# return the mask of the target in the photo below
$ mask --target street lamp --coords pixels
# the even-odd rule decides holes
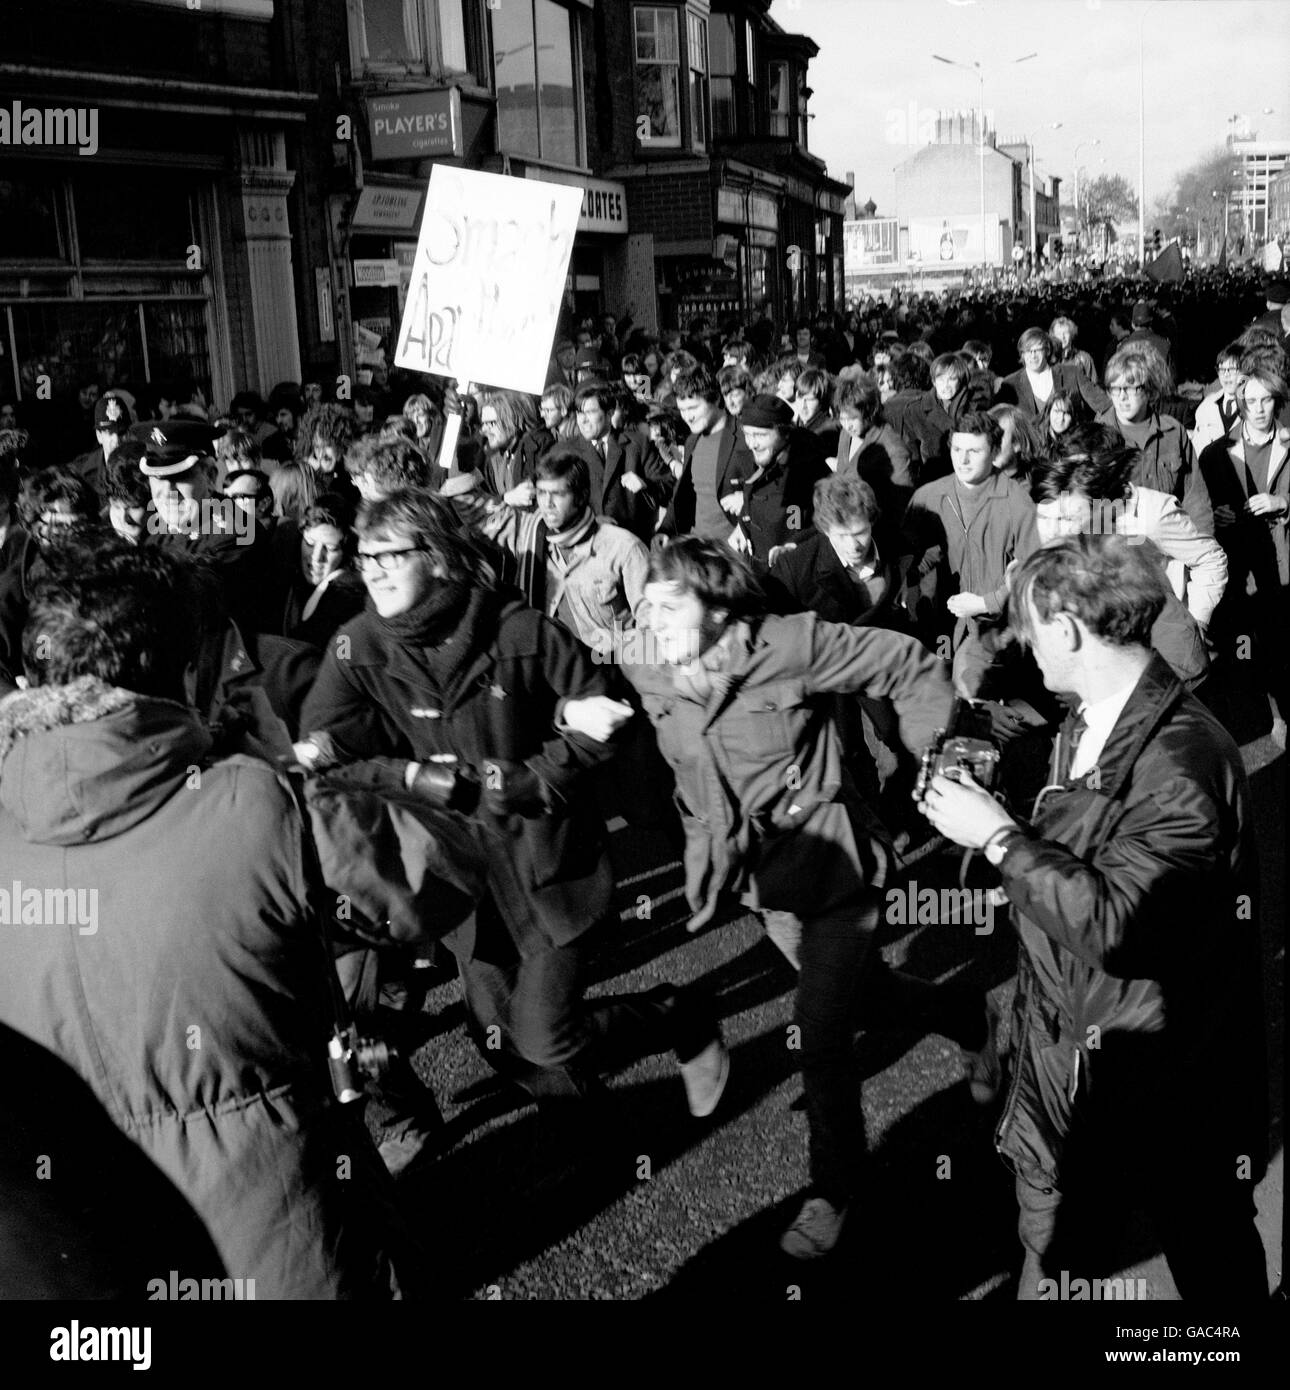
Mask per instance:
[[[984,153],[985,147],[984,112],[984,73],[980,61],[974,61],[970,64],[933,54],[934,61],[976,72],[979,84],[978,120],[979,154],[979,191],[980,201],[979,210],[982,272],[983,278],[987,254],[986,249],[985,226],[986,222],[985,203]],[[1037,57],[1038,53],[1032,53],[1010,61],[1015,64]]]
[[[1081,141],[1076,144],[1074,154],[1075,168],[1074,172],[1075,180],[1076,241],[1078,247],[1080,240],[1080,205],[1078,156],[1080,149],[1086,145],[1100,146],[1100,138],[1096,138],[1089,141]]]
[[[1033,142],[1027,139],[1029,187],[1029,238],[1032,270],[1037,274],[1038,268],[1038,250],[1035,181],[1035,159]],[[1048,128],[1056,130],[1062,127],[1062,122],[1052,122]]]

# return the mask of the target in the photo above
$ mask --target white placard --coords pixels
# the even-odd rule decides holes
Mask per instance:
[[[582,201],[582,190],[550,183],[435,165],[432,173],[398,341],[396,364],[403,368],[537,394],[543,389]]]

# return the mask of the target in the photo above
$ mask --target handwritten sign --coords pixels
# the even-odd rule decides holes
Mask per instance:
[[[540,181],[435,165],[432,171],[395,359],[398,367],[532,393],[542,391],[582,202],[582,190]]]

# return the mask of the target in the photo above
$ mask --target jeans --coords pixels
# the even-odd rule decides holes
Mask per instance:
[[[468,1030],[485,1059],[498,1071],[539,1099],[586,1097],[600,1088],[600,1073],[621,1067],[641,1057],[672,1049],[682,1063],[693,1058],[720,1035],[712,1015],[691,991],[665,984],[639,994],[601,997],[586,1002],[581,995],[585,948],[577,941],[561,946],[546,943],[525,957],[506,965],[475,959],[459,962],[468,1016]]]
[[[880,917],[881,892],[870,889],[857,915],[807,918],[798,922],[800,968],[793,1020],[800,1029],[801,1062],[808,1124],[811,1182],[818,1193],[837,1207],[847,1206],[857,1188],[865,1151],[860,1075],[853,1043],[859,1028],[936,1031],[965,1047],[978,1048],[985,1042],[986,1028],[982,1000],[892,969],[884,962],[875,940]],[[793,913],[767,914],[781,938],[789,934]]]

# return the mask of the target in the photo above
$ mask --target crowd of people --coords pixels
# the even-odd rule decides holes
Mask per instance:
[[[780,1244],[796,1260],[828,1255],[866,1191],[857,1030],[920,1027],[958,1043],[972,1099],[1002,1109],[997,1142],[1016,1170],[1026,1298],[1058,1269],[1100,1268],[1088,1212],[1108,1195],[1147,1200],[1181,1292],[1267,1295],[1247,1159],[1266,1143],[1257,913],[1248,787],[1227,723],[1237,695],[1266,702],[1264,728],[1285,751],[1290,494],[1286,285],[1215,274],[1168,286],[1047,286],[1006,295],[915,296],[777,330],[768,320],[652,337],[610,314],[558,338],[542,395],[485,387],[467,396],[424,379],[286,384],[213,411],[200,383],[173,383],[151,393],[89,383],[64,410],[0,410],[0,848],[15,891],[95,891],[95,931],[9,909],[0,1021],[63,1059],[194,1206],[231,1276],[257,1278],[262,1297],[368,1296],[414,1290],[418,1258],[389,1183],[440,1153],[446,1135],[437,1100],[398,1050],[364,1081],[377,1146],[330,1090],[327,1067],[360,1054],[350,1022],[396,1034],[425,998],[426,963],[453,961],[471,1037],[503,1083],[547,1113],[600,1116],[623,1060],[671,1050],[694,1118],[717,1113],[731,1067],[712,1002],[694,985],[583,999],[589,936],[612,905],[611,821],[671,836],[682,856],[693,932],[738,909],[756,913],[795,974],[811,1189]],[[1016,925],[1020,974],[1006,1094],[995,1001],[890,968],[876,945],[885,889],[909,854],[936,838],[981,854]],[[996,750],[996,786],[935,755],[947,728]],[[1201,1138],[1185,1118],[1197,1086],[1220,1108]],[[183,862],[182,905],[152,888]]]

